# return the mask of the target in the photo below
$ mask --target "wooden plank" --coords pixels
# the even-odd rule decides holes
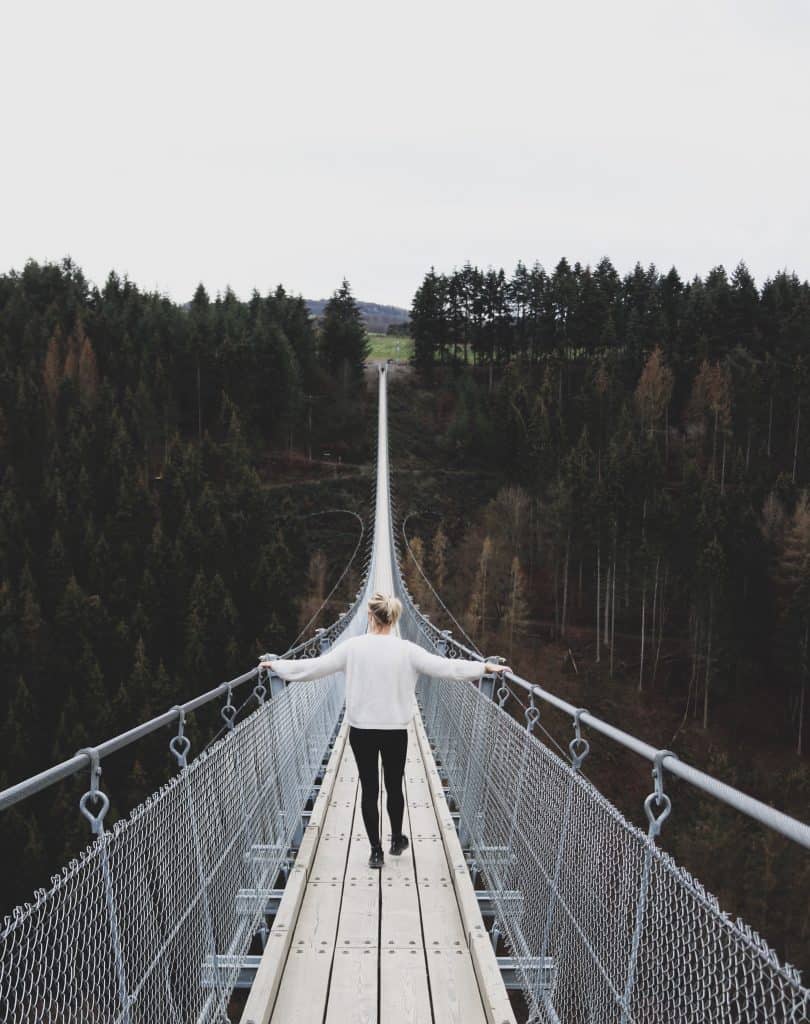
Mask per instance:
[[[302,868],[308,875],[314,862],[319,839],[319,829],[317,825],[309,825],[304,830],[303,838],[298,850],[295,861],[295,866]]]
[[[304,868],[294,866],[289,873],[282,897],[272,926],[292,930],[295,925],[306,888],[306,872]]]
[[[418,877],[418,887],[425,947],[429,951],[436,948],[461,948],[466,949],[467,943],[466,937],[449,871],[445,863],[444,873],[424,876],[420,873]]]
[[[306,891],[290,946],[271,1020],[272,1024],[286,1024],[290,1021],[322,1020],[326,1003],[342,889],[340,884],[312,882],[307,885]]]
[[[291,948],[284,967],[281,983],[270,1020],[270,1024],[290,1024],[294,1022],[322,1022],[328,992],[332,961],[333,948],[331,944],[317,955],[308,955],[302,951]]]
[[[377,946],[379,932],[380,870],[368,868],[369,844],[365,831],[358,833],[357,822],[361,819],[361,791],[358,785],[354,813],[354,818],[343,885],[343,898],[337,936],[337,948],[361,946]]]
[[[321,824],[317,820],[306,829],[301,851],[301,861],[292,868],[252,987],[241,1018],[242,1024],[268,1024],[285,974],[285,968],[302,910],[310,888],[307,884],[307,878],[312,872],[320,843]],[[339,732],[325,772],[321,792],[325,799],[321,802],[324,826],[329,816],[328,804],[337,775],[338,768],[344,757],[347,731],[344,723]],[[322,963],[331,961],[331,956],[321,953],[315,958]],[[308,916],[303,921],[305,930],[313,930]],[[328,908],[325,906],[315,914],[325,915]],[[325,995],[324,988],[321,1005],[322,1014]],[[333,943],[334,929],[330,940],[330,952]],[[277,1016],[276,1021],[284,1020],[284,1016]],[[328,968],[325,977],[328,984]]]
[[[381,959],[381,971],[385,961],[385,950],[392,948],[418,949],[423,964],[423,945],[420,909],[413,850],[413,839],[410,846],[399,856],[386,855],[386,863],[381,880]],[[411,836],[412,831],[409,818],[409,808],[406,800],[403,828],[405,834]],[[395,958],[393,962],[402,962],[406,968],[411,973],[410,960]],[[416,1006],[422,1005],[417,992],[414,996]],[[427,984],[425,971],[425,995],[427,995]],[[394,968],[390,965],[386,969],[391,972]]]
[[[292,935],[289,929],[274,927],[271,931],[253,984],[240,1020],[240,1024],[268,1024],[270,1016],[282,978],[282,974],[288,955]]]
[[[516,1024],[516,1018],[501,976],[496,956],[489,938],[485,935],[477,934],[470,937],[470,950],[474,971],[478,981],[479,991],[483,997],[484,1008],[488,1024]]]
[[[331,881],[341,884],[344,876],[348,851],[350,832],[334,832],[325,831],[320,837],[314,859],[309,872],[309,880],[318,882]]]
[[[432,803],[428,801],[412,801],[408,800],[408,811],[413,835],[417,836],[430,837],[439,835],[439,829]],[[409,796],[411,791],[409,786]]]
[[[381,913],[380,932],[381,948],[400,947],[423,948],[422,926],[418,891],[415,879],[411,879],[406,876],[396,877],[390,870],[386,870],[386,875],[381,882]]]
[[[309,873],[310,881],[342,883],[345,871],[352,826],[354,809],[358,788],[357,780],[349,781],[344,772],[347,762],[353,762],[353,756],[347,742],[343,748],[324,821],[321,829],[318,843]]]
[[[489,938],[486,933],[474,889],[447,803],[446,798],[423,725],[420,719],[416,724],[416,736],[426,767],[434,808],[440,828],[441,839],[450,869],[450,876],[454,890],[473,969],[478,988],[479,1007],[482,1003],[487,1024],[515,1024],[515,1018]],[[452,1016],[459,1010],[450,993],[442,989],[434,999],[435,1024],[441,1024],[441,1017],[446,1013],[448,1022],[467,1018]],[[437,970],[431,970],[431,992],[436,993],[436,985],[441,984],[448,964],[440,957],[436,959]],[[460,986],[459,993],[467,992],[469,981],[465,970],[460,970],[456,981]],[[429,958],[429,970],[434,965]]]
[[[465,944],[461,949],[428,949],[426,953],[435,1024],[487,1024],[485,1012],[482,1003],[471,958]]]
[[[357,782],[341,781],[342,769],[347,759],[345,746],[339,753],[340,759],[333,785],[333,793],[342,786],[346,795],[352,798],[330,800],[309,870],[309,882],[299,913],[273,1011],[272,1024],[285,1024],[289,1021],[322,1021],[326,1004],[343,886]]]
[[[460,916],[444,847],[438,832],[438,827],[432,807],[412,806],[413,779],[425,779],[424,767],[419,771],[414,771],[406,785],[408,800],[408,812],[414,832],[412,845],[425,948],[430,952],[437,948],[446,949],[466,947],[466,939]],[[430,835],[417,834],[415,820],[424,830],[429,828],[429,815],[433,822]]]
[[[242,1024],[268,1024],[273,1005],[280,985],[285,962],[290,948],[293,932],[306,887],[306,871],[302,868],[292,868],[271,931],[241,1018]]]
[[[424,953],[420,943],[418,948],[383,948],[380,953],[380,1024],[430,1024],[432,1019],[426,967]]]
[[[378,952],[376,947],[336,949],[333,964],[325,1024],[377,1024],[377,998]],[[301,1020],[301,1024],[307,1024],[304,1018],[290,1018],[290,1024],[295,1020]]]

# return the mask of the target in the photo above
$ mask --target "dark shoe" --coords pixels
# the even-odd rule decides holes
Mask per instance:
[[[401,835],[397,837],[392,837],[392,840],[389,852],[393,855],[400,855],[409,845],[409,841],[406,835]]]
[[[381,868],[384,863],[384,859],[382,846],[373,846],[371,849],[371,853],[368,864],[370,868]]]

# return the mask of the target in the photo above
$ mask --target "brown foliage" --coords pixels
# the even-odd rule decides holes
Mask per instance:
[[[49,342],[43,369],[43,377],[45,390],[52,405],[55,401],[63,374],[63,341],[60,328],[57,326]]]
[[[665,363],[661,346],[656,346],[645,364],[635,392],[635,402],[643,427],[651,432],[663,417],[671,399],[673,388],[673,374]]]

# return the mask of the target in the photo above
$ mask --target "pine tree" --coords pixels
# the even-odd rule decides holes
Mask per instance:
[[[370,352],[370,345],[360,310],[352,295],[348,281],[344,279],[339,289],[335,291],[325,307],[321,329],[321,358],[329,374],[342,382],[344,392],[348,391],[350,384],[362,379],[363,365]]]
[[[635,392],[635,400],[641,421],[642,430],[646,430],[650,438],[664,416],[672,396],[673,386],[673,373],[665,364],[661,347],[657,345],[645,364]]]
[[[82,340],[79,354],[77,375],[79,390],[83,400],[86,404],[92,406],[97,398],[99,383],[99,377],[95,353],[89,338],[85,335]]]
[[[49,341],[43,369],[43,380],[46,392],[51,406],[55,406],[60,383],[62,378],[63,344],[60,327],[57,325]]]

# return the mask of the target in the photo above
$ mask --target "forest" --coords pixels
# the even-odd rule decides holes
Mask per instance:
[[[10,785],[208,689],[250,667],[273,644],[286,649],[299,629],[297,599],[292,584],[321,519],[305,520],[309,497],[275,486],[279,463],[271,453],[329,454],[356,463],[373,451],[361,372],[367,349],[365,329],[346,281],[325,308],[318,332],[302,301],[279,289],[242,303],[229,291],[212,301],[200,286],[187,310],[112,274],[99,290],[68,259],[59,265],[29,265],[0,279],[0,740],[0,788]],[[0,836],[0,905],[6,914],[88,844],[91,835],[76,805],[89,780],[76,777],[4,813]],[[108,760],[103,784],[112,799],[108,825],[164,782],[173,767],[162,732]],[[195,751],[212,733],[218,710],[189,720]],[[364,480],[356,504],[368,498],[368,482]],[[326,506],[347,503],[339,493]]]
[[[743,263],[729,277],[721,266],[693,281],[639,266],[622,278],[606,259],[593,269],[561,260],[552,272],[518,265],[513,275],[467,265],[447,276],[429,270],[414,297],[411,324],[417,366],[439,397],[450,381],[457,398],[426,403],[423,436],[442,438],[444,464],[494,470],[504,479],[470,527],[448,530],[448,519],[429,514],[410,520],[411,551],[467,632],[483,650],[500,652],[536,681],[662,747],[673,748],[699,766],[805,820],[810,809],[808,653],[810,622],[810,286],[783,272],[757,287]],[[662,840],[721,900],[763,931],[789,961],[810,967],[810,866],[803,852],[683,790],[678,828]],[[594,766],[603,788],[637,823],[647,781],[629,761],[601,751],[616,762]],[[410,586],[421,606],[452,625],[413,564]]]
[[[542,266],[426,273],[410,309],[414,365],[397,369],[390,382],[393,488],[405,526],[406,572],[414,598],[445,627],[464,630],[486,654],[502,653],[522,674],[801,818],[810,806],[808,652],[810,617],[810,453],[808,443],[810,286],[783,272],[758,287],[743,264],[690,281],[640,265],[623,277],[606,258],[594,268],[561,260],[550,274]],[[186,308],[112,274],[99,290],[68,259],[57,265],[29,265],[0,279],[0,786],[10,784],[245,670],[262,651],[287,649],[340,577],[359,537],[347,509],[369,520],[375,395],[364,380],[366,333],[347,281],[338,288],[316,324],[302,299],[278,289],[240,302],[230,291],[211,299],[201,286]],[[734,912],[742,914],[797,967],[810,967],[810,868],[800,851],[683,790],[675,790],[678,820],[661,841]],[[0,904],[6,913],[90,841],[76,805],[87,780],[76,778],[3,815]],[[175,770],[162,732],[110,760],[104,778],[115,821]],[[592,753],[593,779],[635,821],[649,785],[647,770],[602,747]],[[354,565],[314,626],[332,620],[357,590],[359,566]],[[191,725],[195,751],[216,731],[216,711]],[[449,620],[416,563],[459,622]]]

